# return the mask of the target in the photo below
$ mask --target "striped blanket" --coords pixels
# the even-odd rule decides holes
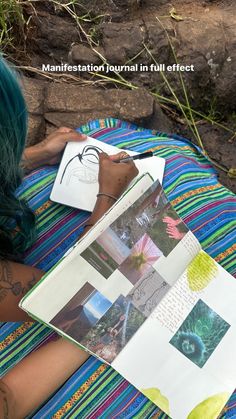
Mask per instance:
[[[163,186],[168,197],[175,209],[198,239],[205,250],[230,273],[236,277],[236,245],[235,241],[236,223],[236,202],[235,195],[218,183],[215,171],[210,163],[203,155],[198,148],[186,139],[176,135],[170,135],[141,128],[131,124],[111,118],[92,121],[81,127],[81,131],[101,141],[120,147],[141,152],[147,150],[152,150],[157,155],[166,159],[166,167]],[[64,385],[29,417],[36,418],[79,418],[83,419],[108,418],[150,418],[154,416],[160,418],[168,417],[111,368],[91,356],[67,381]],[[34,171],[26,177],[16,194],[26,199],[36,215],[38,240],[25,254],[25,263],[47,271],[58,261],[64,252],[74,244],[82,230],[81,226],[90,214],[51,202],[49,196],[56,174],[57,168],[48,166]],[[54,333],[40,323],[0,323],[1,340],[0,345],[0,374],[3,375],[26,355],[55,337]],[[236,391],[227,404],[221,417],[228,418],[236,417]]]

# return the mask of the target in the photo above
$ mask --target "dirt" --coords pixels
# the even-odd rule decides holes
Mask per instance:
[[[135,63],[139,65],[155,63],[174,64],[173,47],[178,62],[182,65],[194,65],[194,71],[181,73],[188,95],[188,99],[193,109],[207,116],[210,120],[226,127],[226,129],[203,119],[199,114],[196,119],[204,146],[212,159],[226,170],[219,170],[219,177],[222,183],[230,189],[236,192],[236,180],[229,177],[226,172],[236,166],[236,92],[236,3],[232,0],[207,0],[195,2],[194,0],[106,0],[80,0],[74,10],[81,18],[77,23],[68,11],[68,2],[63,0],[56,7],[53,1],[41,1],[25,7],[25,17],[30,19],[30,23],[27,27],[27,38],[25,44],[25,53],[22,55],[22,45],[19,44],[20,54],[13,54],[18,63],[30,66],[40,70],[43,64],[55,65],[68,62],[75,64],[101,64],[101,55],[111,64],[118,65]],[[155,99],[152,113],[148,109],[146,119],[141,118],[142,112],[137,110],[138,115],[136,119],[148,127],[178,133],[196,141],[191,131],[187,126],[180,111],[170,103],[159,102]],[[141,88],[172,100],[173,96],[163,79],[161,73],[157,71],[140,72],[123,72],[122,76],[129,82]],[[34,136],[38,135],[39,129],[45,134],[50,127],[65,123],[65,116],[69,111],[65,102],[64,109],[60,109],[50,122],[45,118],[44,111],[33,113],[34,129],[33,142],[37,140]],[[186,99],[178,72],[164,72],[179,102],[186,103]],[[107,112],[107,100],[97,103],[97,109],[85,111],[84,116],[89,119],[95,115]],[[109,90],[114,88],[124,93],[126,86],[112,83],[89,86],[93,89]],[[28,70],[26,76],[39,79],[45,84],[45,76]],[[78,73],[71,74],[87,82],[92,77],[84,72]],[[136,120],[133,112],[125,118],[131,121]],[[63,85],[63,94],[67,96],[65,84]],[[74,116],[70,113],[71,123]],[[115,77],[112,72],[108,76]],[[76,92],[77,82],[74,87]]]

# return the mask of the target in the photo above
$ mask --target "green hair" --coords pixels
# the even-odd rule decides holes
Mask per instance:
[[[15,260],[20,260],[24,251],[31,245],[35,237],[35,222],[34,215],[25,202],[17,197],[15,193],[17,188],[21,182],[23,173],[20,164],[25,146],[27,133],[27,110],[25,101],[19,84],[18,77],[14,70],[10,68],[4,59],[0,57],[0,255],[0,257]]]

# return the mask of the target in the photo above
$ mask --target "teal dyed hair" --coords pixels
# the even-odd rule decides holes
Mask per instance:
[[[0,257],[16,260],[19,260],[22,254],[32,242],[35,236],[34,221],[34,215],[23,200],[19,200],[15,194],[17,187],[20,185],[22,177],[22,170],[20,164],[25,146],[27,131],[27,113],[26,104],[19,84],[18,77],[14,70],[10,68],[4,59],[0,57]]]

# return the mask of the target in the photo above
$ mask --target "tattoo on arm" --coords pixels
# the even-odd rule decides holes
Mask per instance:
[[[0,264],[0,302],[4,300],[9,293],[13,294],[15,296],[23,296],[26,292],[30,290],[37,281],[34,275],[33,273],[30,278],[27,282],[27,284],[22,284],[22,282],[18,280],[13,278],[13,275],[11,265],[8,261],[1,261]]]
[[[0,388],[0,392],[2,397],[1,398],[3,403],[2,406],[0,405],[2,408],[3,419],[9,419],[9,408],[8,403],[7,392],[2,388]]]

